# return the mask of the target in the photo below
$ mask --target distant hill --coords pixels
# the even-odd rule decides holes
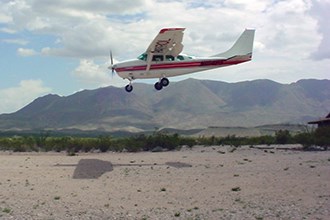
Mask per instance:
[[[25,130],[48,129],[55,130],[68,129],[110,131],[125,131],[136,132],[160,128],[191,129],[213,127],[254,127],[268,124],[295,123],[303,123],[327,115],[330,110],[330,80],[320,80],[308,79],[289,84],[282,84],[267,80],[258,80],[232,83],[204,80],[189,79],[175,83],[173,81],[168,87],[161,91],[154,90],[152,85],[134,83],[134,91],[130,93],[125,92],[123,88],[109,87],[81,91],[66,97],[51,94],[38,98],[23,108],[14,113],[0,115],[0,130]]]

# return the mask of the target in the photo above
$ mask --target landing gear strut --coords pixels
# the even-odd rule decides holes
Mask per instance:
[[[164,87],[165,87],[169,85],[169,81],[168,79],[164,77],[165,78],[160,79],[160,81],[155,83],[154,86],[156,90],[160,90]]]

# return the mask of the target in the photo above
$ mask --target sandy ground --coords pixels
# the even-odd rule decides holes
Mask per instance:
[[[14,153],[4,152],[0,153],[0,219],[330,219],[330,152],[306,152],[286,150],[240,148],[231,154],[226,147],[214,147],[198,147],[172,152],[153,153],[149,152],[137,153],[92,153],[69,157],[62,153]]]

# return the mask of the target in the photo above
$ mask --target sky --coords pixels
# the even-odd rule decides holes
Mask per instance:
[[[39,97],[50,93],[66,96],[85,89],[94,89],[107,86],[123,87],[129,82],[113,75],[107,68],[110,64],[108,51],[112,51],[115,62],[135,58],[145,51],[160,29],[166,27],[186,27],[183,42],[184,46],[183,53],[198,56],[208,56],[227,51],[246,27],[256,29],[253,56],[253,61],[244,64],[172,78],[169,81],[178,81],[190,78],[235,82],[259,79],[269,79],[281,83],[291,83],[303,79],[330,79],[330,12],[330,0],[175,0],[57,0],[0,0],[0,114],[15,112]],[[155,83],[149,80],[136,82]]]

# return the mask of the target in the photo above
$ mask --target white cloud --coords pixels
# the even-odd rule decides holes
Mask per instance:
[[[28,44],[28,41],[23,39],[4,39],[0,41],[11,44],[24,45]]]
[[[126,82],[120,78],[115,74],[112,76],[111,70],[107,69],[109,65],[109,63],[101,64],[102,65],[96,64],[93,60],[85,59],[81,59],[80,62],[79,66],[72,72],[73,75],[78,81],[82,82],[84,86],[91,87],[102,87],[111,85],[116,86],[123,86]]]
[[[260,1],[227,0],[223,1],[206,1],[202,4],[197,1],[124,1],[119,4],[115,1],[100,1],[96,4],[92,1],[29,1],[17,1],[7,7],[17,27],[23,27],[31,31],[49,34],[56,36],[59,43],[57,47],[47,46],[42,49],[42,55],[63,56],[82,58],[92,58],[105,56],[110,48],[121,59],[132,58],[144,51],[159,29],[165,26],[180,26],[187,27],[186,34],[184,38],[185,52],[190,52],[194,54],[211,55],[223,50],[247,27],[255,27],[263,45],[267,48],[268,53],[274,54],[279,53],[302,54],[306,57],[316,50],[321,38],[317,33],[317,21],[307,14],[312,4],[308,1],[296,0],[275,2],[270,0]]]
[[[17,31],[13,29],[5,27],[4,28],[0,28],[0,31],[5,33],[12,34],[16,33]]]
[[[319,32],[322,36],[322,38],[317,51],[315,51],[312,55],[313,58],[317,60],[328,59],[330,59],[330,30],[329,26],[330,16],[329,10],[330,12],[330,2],[329,0],[325,1],[322,1],[318,0],[320,1],[315,1],[313,2],[313,6],[311,12],[313,16],[317,19],[318,25],[318,30]]]
[[[42,81],[40,80],[22,80],[19,84],[18,86],[9,88],[1,89],[0,90],[0,112],[3,113],[8,113],[16,111],[28,104],[36,98],[40,96],[50,92],[52,90],[49,88],[44,86]]]
[[[105,69],[102,69],[99,65],[95,64],[92,60],[82,59],[80,62],[79,66],[74,70],[72,74],[80,81],[81,81],[85,84],[90,85],[102,85],[106,84],[109,80],[109,76],[105,71]]]
[[[1,13],[0,14],[0,23],[7,23],[11,22],[11,17],[5,14]]]
[[[21,56],[27,57],[28,56],[33,56],[37,54],[37,52],[35,50],[26,48],[18,48],[17,53]]]
[[[267,55],[278,55],[284,58],[291,59],[297,59],[308,58],[313,51],[316,50],[317,46],[321,39],[317,31],[317,21],[312,17],[308,15],[311,5],[308,1],[294,0],[292,1],[282,1],[267,8],[267,11],[265,12],[260,24],[262,24],[261,31],[263,31],[261,36],[268,51]]]

